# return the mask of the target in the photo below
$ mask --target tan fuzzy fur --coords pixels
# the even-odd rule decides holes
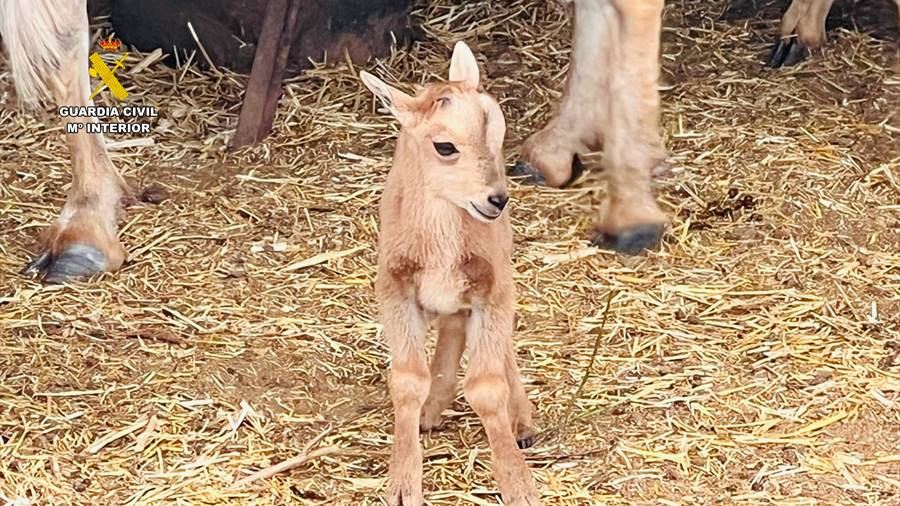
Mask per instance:
[[[482,420],[491,447],[494,473],[506,504],[519,506],[540,504],[538,493],[515,439],[531,435],[531,408],[520,380],[512,344],[515,292],[510,262],[512,234],[508,210],[492,208],[488,196],[506,196],[502,149],[505,125],[499,106],[491,97],[479,91],[478,65],[468,48],[461,43],[455,48],[450,71],[450,82],[432,85],[412,97],[364,73],[362,79],[402,123],[393,163],[381,201],[378,273],[376,287],[385,335],[392,352],[390,388],[395,412],[395,433],[387,494],[388,504],[422,505],[422,454],[418,431],[436,426],[441,412],[455,397],[456,373],[463,346],[469,349],[470,361],[464,385],[465,397]],[[429,372],[424,340],[429,321],[436,318],[439,331],[438,348]],[[459,153],[448,159],[437,153],[435,143],[453,143]]]

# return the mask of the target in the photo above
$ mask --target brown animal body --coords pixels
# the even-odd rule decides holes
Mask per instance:
[[[268,2],[263,0],[108,0],[113,28],[122,42],[145,52],[161,47],[165,52],[184,51],[183,57],[199,49],[186,24],[191,24],[210,59],[217,66],[223,66],[238,72],[250,72]],[[411,34],[408,23],[412,0],[300,0],[300,16],[289,55],[288,71],[311,67],[310,57],[316,60],[342,61],[346,53],[356,64],[362,64],[369,58],[387,55],[395,38],[401,42]],[[166,62],[174,65],[177,59],[171,56]],[[199,58],[199,64],[205,64],[205,58]]]
[[[455,396],[457,370],[463,349],[469,347],[470,361],[464,385],[465,397],[482,420],[492,451],[494,473],[506,504],[520,506],[539,504],[539,497],[519,447],[532,444],[531,407],[520,379],[512,343],[515,294],[511,263],[512,231],[508,213],[502,147],[506,127],[498,104],[479,90],[479,71],[473,55],[461,42],[454,48],[449,83],[432,85],[413,98],[364,72],[360,77],[402,123],[394,159],[381,200],[378,273],[376,287],[384,333],[392,354],[390,386],[395,415],[395,431],[387,494],[389,505],[422,505],[422,453],[418,432],[434,428]],[[438,339],[430,373],[425,350],[428,322],[437,320]]]

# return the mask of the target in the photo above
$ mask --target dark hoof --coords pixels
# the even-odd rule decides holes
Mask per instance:
[[[533,429],[528,426],[520,426],[518,430],[514,429],[514,433],[516,433],[516,440],[518,448],[523,449],[523,450],[529,448],[534,445],[535,439],[535,433]]]
[[[170,198],[170,193],[165,187],[157,183],[152,183],[143,189],[138,196],[138,200],[145,203],[155,204],[159,204]]]
[[[619,234],[615,235],[602,232],[598,232],[591,242],[593,246],[615,251],[629,255],[637,255],[643,251],[655,248],[659,243],[665,228],[665,224],[647,224],[628,229]]]
[[[515,164],[507,169],[507,175],[510,177],[522,177],[521,183],[543,186],[547,185],[546,179],[541,172],[530,164],[521,160],[517,160]],[[584,172],[584,166],[577,154],[573,158],[571,166],[571,174],[568,180],[560,186],[562,188],[567,187],[574,183]]]
[[[513,166],[507,168],[507,176],[512,177],[522,177],[521,184],[530,184],[540,186],[546,186],[546,180],[543,175],[535,168],[532,165],[518,159]]]
[[[534,439],[535,439],[533,435],[530,435],[517,439],[517,444],[518,448],[523,450],[532,447],[534,443]]]
[[[805,59],[808,53],[807,49],[794,37],[784,39],[779,37],[776,41],[767,62],[767,66],[771,68],[779,68],[783,66],[791,66],[796,64]]]
[[[87,277],[107,270],[108,264],[105,254],[98,249],[84,243],[76,243],[67,247],[58,255],[53,258],[47,250],[43,251],[33,260],[26,265],[21,274],[30,276],[43,275],[43,281],[47,283],[56,284]]]
[[[576,153],[573,157],[571,168],[571,175],[569,179],[561,187],[567,187],[574,183],[584,172],[584,166],[579,157]]]

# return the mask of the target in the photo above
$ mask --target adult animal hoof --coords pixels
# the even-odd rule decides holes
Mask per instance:
[[[47,248],[41,252],[21,270],[21,274],[31,276],[41,276],[44,282],[54,284],[85,278],[109,269],[109,261],[102,251],[90,245],[82,243],[72,243],[54,256]]]
[[[591,245],[629,255],[637,255],[643,251],[655,248],[659,243],[665,228],[665,224],[645,224],[626,229],[616,234],[609,233],[602,231],[598,231],[591,241]]]
[[[545,176],[536,168],[527,162],[518,159],[515,164],[507,169],[507,175],[510,177],[522,177],[521,183],[528,184],[539,186],[547,186],[547,182]],[[577,154],[573,156],[571,167],[571,176],[560,187],[567,187],[574,183],[584,172],[584,166]]]
[[[796,37],[784,38],[778,37],[772,48],[770,55],[767,61],[767,66],[771,68],[779,68],[783,66],[792,66],[804,60],[808,54],[808,50]]]

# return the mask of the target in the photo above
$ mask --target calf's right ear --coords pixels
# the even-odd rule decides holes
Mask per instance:
[[[360,77],[366,87],[376,95],[383,105],[386,108],[399,120],[401,124],[405,124],[411,119],[412,109],[414,98],[407,94],[385,83],[381,80],[368,72],[360,71]]]
[[[479,89],[480,74],[477,61],[470,48],[464,42],[460,41],[455,44],[451,60],[449,72],[449,80],[462,83],[466,87],[472,90]]]

